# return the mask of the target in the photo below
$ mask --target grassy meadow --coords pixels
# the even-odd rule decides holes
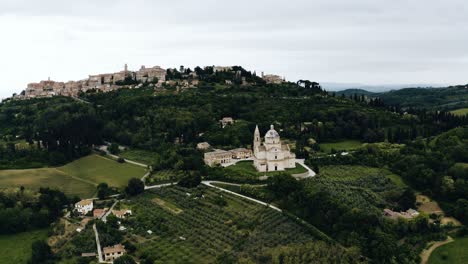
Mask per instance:
[[[152,164],[159,154],[150,151],[137,149],[128,149],[118,154],[119,156],[124,158],[130,160],[138,162],[145,164],[150,165]]]
[[[91,197],[94,193],[96,189],[95,184],[91,182],[87,182],[80,179],[74,178],[55,168],[42,168],[38,169],[12,170],[0,170],[0,188],[18,187],[23,186],[28,189],[38,190],[41,187],[47,187],[59,189],[68,195],[76,195],[80,197]]]
[[[455,241],[442,246],[434,250],[429,259],[428,264],[464,264],[468,263],[468,237],[461,238],[456,238]]]
[[[0,187],[16,187],[23,186],[29,189],[37,189],[41,187],[48,187],[60,189],[68,195],[76,195],[83,198],[91,197],[96,192],[96,185],[102,182],[106,182],[111,186],[122,188],[126,185],[129,179],[133,177],[142,177],[145,173],[145,169],[141,167],[126,163],[118,163],[114,161],[98,155],[89,155],[61,167],[17,170],[0,170]]]
[[[10,235],[0,235],[0,263],[5,264],[26,264],[31,255],[31,246],[34,241],[39,240],[46,240],[48,232],[46,228],[42,230],[38,230]]]
[[[468,108],[462,108],[460,109],[459,109],[451,111],[451,113],[456,114],[454,115],[461,116],[468,115]]]
[[[321,151],[327,153],[331,153],[332,149],[336,150],[337,151],[348,151],[353,150],[359,148],[362,144],[363,143],[357,140],[346,140],[344,141],[335,142],[329,143],[323,143],[319,144],[320,146]]]
[[[57,169],[73,177],[98,184],[98,183],[105,182],[114,187],[123,187],[127,185],[129,179],[134,177],[139,178],[145,174],[146,170],[141,167],[127,163],[117,163],[116,161],[94,154],[82,158]]]

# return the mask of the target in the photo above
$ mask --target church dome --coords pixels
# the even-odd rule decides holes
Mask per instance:
[[[270,129],[265,135],[265,138],[278,138],[280,137],[277,131],[275,130],[273,124],[272,126],[271,124]]]

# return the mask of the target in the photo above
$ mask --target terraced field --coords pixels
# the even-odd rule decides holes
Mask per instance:
[[[305,227],[298,224],[281,213],[249,201],[205,187],[199,187],[194,190],[188,190],[178,187],[171,187],[152,191],[136,198],[124,206],[131,208],[134,214],[129,220],[133,230],[126,237],[137,245],[136,255],[140,258],[150,258],[161,263],[213,263],[224,252],[229,252],[239,258],[249,259],[266,249],[286,245],[309,242],[317,240],[313,234]],[[171,211],[163,205],[162,200],[171,205]],[[148,234],[148,230],[153,231],[152,235]],[[218,201],[223,200],[225,204]]]

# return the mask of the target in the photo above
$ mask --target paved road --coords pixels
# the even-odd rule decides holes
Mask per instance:
[[[152,189],[165,187],[177,184],[178,183],[164,183],[166,184],[162,184],[150,186],[145,186],[145,190],[147,190]]]
[[[120,158],[121,157],[111,154],[108,150],[108,145],[102,145],[98,147],[98,148],[103,151],[109,156],[116,159]],[[126,159],[125,160],[124,158],[125,162],[136,165],[141,167],[148,168],[148,165],[138,162]],[[107,142],[106,144],[108,144]]]
[[[149,170],[141,179],[142,182],[145,182],[145,180],[151,173]]]
[[[119,201],[120,200],[116,200],[111,207],[102,217],[103,218],[101,218],[103,222],[106,222],[106,220],[109,215],[112,211],[115,206]]]
[[[296,159],[296,163],[298,163],[304,167],[309,173],[307,176],[301,178],[307,178],[316,176],[316,173],[310,168],[306,165],[305,164],[305,160],[303,159]]]
[[[235,186],[239,186],[239,187],[243,185],[248,185],[254,187],[264,187],[268,185],[266,184],[251,184],[247,183],[241,184],[233,183],[218,181],[208,181],[213,184],[213,183],[216,184],[221,184]]]
[[[282,212],[282,210],[277,207],[274,206],[261,201],[244,195],[234,192],[228,190],[223,188],[212,185],[212,183],[220,183],[227,184],[223,182],[211,181],[202,181],[202,185],[203,184],[209,187],[215,188],[224,192],[226,192],[234,195],[254,202],[268,207],[275,210],[279,212]]]
[[[97,251],[99,260],[100,263],[104,262],[102,254],[101,247],[100,243],[99,236],[96,226],[96,224],[93,224],[93,228],[95,235],[96,243],[97,247]]]

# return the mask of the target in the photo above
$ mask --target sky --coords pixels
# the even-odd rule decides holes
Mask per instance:
[[[159,65],[164,68],[184,66],[189,67],[215,65],[241,65],[248,69],[285,76],[287,80],[309,79],[323,83],[354,83],[374,85],[387,84],[468,84],[468,1],[464,0],[299,0],[241,0],[231,1],[209,0],[86,0],[74,1],[52,0],[0,0],[0,99],[21,92],[28,83],[48,79],[63,81],[85,79],[90,74],[120,71],[126,62],[131,70],[136,70],[142,65],[150,66]]]

